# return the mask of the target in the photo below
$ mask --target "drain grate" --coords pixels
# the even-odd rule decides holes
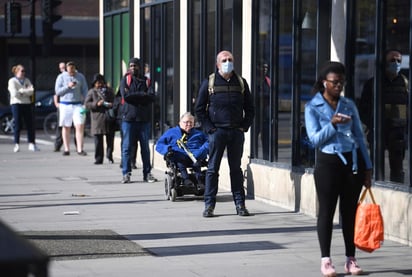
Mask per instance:
[[[116,233],[111,230],[69,230],[65,231],[28,231],[19,233],[24,237],[29,240],[48,255],[52,260],[67,260],[92,259],[114,257],[124,257],[150,255],[150,253],[137,244]]]

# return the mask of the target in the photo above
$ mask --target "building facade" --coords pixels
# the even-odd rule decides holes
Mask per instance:
[[[53,0],[44,1],[40,0],[0,0],[0,51],[2,55],[0,62],[0,69],[3,74],[0,75],[0,103],[4,104],[8,103],[7,81],[12,76],[11,69],[13,65],[20,64],[24,65],[27,71],[26,75],[33,83],[36,90],[53,90],[56,78],[59,71],[58,62],[76,61],[77,69],[84,74],[90,83],[94,74],[99,72],[99,3],[94,0],[77,0],[63,1],[58,5],[54,7],[54,14],[62,17],[53,24],[53,28],[62,32],[54,37],[52,47],[46,51],[44,45],[43,21],[44,3],[54,3]],[[6,33],[5,10],[6,4],[11,2],[19,4],[21,8],[21,33]]]
[[[411,2],[404,0],[368,1],[345,1],[295,0],[291,1],[271,0],[194,0],[190,1],[144,0],[139,1],[100,0],[100,68],[114,88],[118,87],[121,76],[125,73],[129,57],[139,57],[149,65],[151,78],[159,97],[152,111],[152,134],[153,142],[168,128],[176,125],[180,114],[186,111],[193,111],[200,83],[215,69],[216,54],[222,50],[229,50],[234,54],[236,71],[246,78],[253,94],[257,113],[256,119],[246,138],[243,165],[245,172],[245,187],[249,196],[315,216],[317,208],[313,177],[313,167],[316,154],[306,138],[303,113],[305,104],[312,96],[311,91],[319,68],[327,60],[339,61],[345,64],[347,71],[346,96],[358,102],[364,84],[370,77],[383,75],[383,55],[386,49],[395,48],[403,52],[402,71],[409,80],[409,54],[411,50]],[[395,182],[390,180],[388,155],[379,130],[383,120],[381,116],[375,116],[375,147],[370,151],[373,155],[375,194],[382,206],[386,223],[386,236],[404,243],[412,244],[412,214],[408,213],[408,208],[411,204],[410,139],[405,135],[405,154],[403,164],[405,175],[402,181]],[[381,100],[378,96],[373,105],[374,116],[380,114]],[[223,162],[219,180],[228,179],[228,169]],[[154,166],[160,168],[164,167],[164,161],[157,156]],[[381,90],[379,78],[375,78],[377,93]],[[411,130],[411,121],[407,122],[406,130]]]

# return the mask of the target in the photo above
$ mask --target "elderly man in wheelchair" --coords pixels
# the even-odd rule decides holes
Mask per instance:
[[[156,144],[156,151],[163,155],[167,166],[171,170],[166,173],[165,188],[166,196],[175,199],[176,196],[181,196],[187,193],[192,193],[196,195],[203,195],[204,191],[204,172],[202,172],[202,167],[207,166],[206,160],[208,152],[208,136],[202,131],[194,128],[194,116],[189,112],[185,112],[180,118],[179,125],[169,129],[159,138]],[[188,168],[190,172],[194,172],[194,176],[188,172]]]

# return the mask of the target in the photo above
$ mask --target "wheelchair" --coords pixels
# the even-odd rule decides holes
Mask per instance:
[[[204,196],[204,189],[206,170],[202,168],[207,167],[207,161],[201,161],[201,166],[202,170],[199,177],[200,181],[198,183],[194,169],[190,167],[187,168],[188,173],[192,184],[188,185],[184,184],[184,180],[181,175],[180,171],[175,163],[171,161],[167,158],[165,158],[167,169],[165,172],[165,182],[164,180],[165,188],[165,200],[176,201],[177,197],[181,197],[189,194],[197,196]]]

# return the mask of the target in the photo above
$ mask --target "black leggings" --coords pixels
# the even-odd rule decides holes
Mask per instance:
[[[358,174],[352,174],[352,152],[343,153],[348,163],[347,165],[344,165],[341,159],[335,154],[326,154],[319,151],[317,157],[314,175],[317,194],[319,202],[319,210],[317,222],[317,231],[322,257],[330,257],[330,253],[333,224],[333,218],[335,211],[338,198],[339,197],[340,210],[342,230],[345,244],[345,253],[347,257],[355,256],[354,233],[354,227],[355,217],[358,199],[361,191],[364,178],[364,163],[360,153],[358,150]]]

